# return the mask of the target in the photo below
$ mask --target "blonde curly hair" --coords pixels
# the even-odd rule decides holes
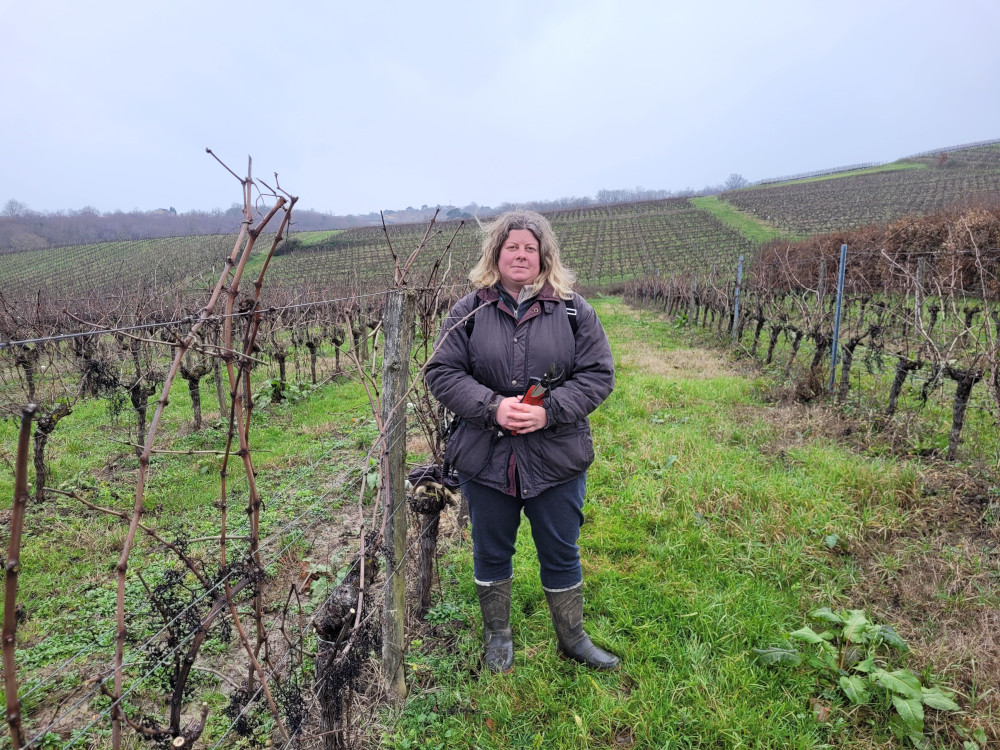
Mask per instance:
[[[534,282],[522,289],[521,298],[525,299],[536,295],[546,283],[550,284],[558,297],[570,300],[573,296],[572,287],[576,280],[576,274],[561,263],[559,244],[547,219],[537,212],[526,210],[507,211],[486,225],[479,224],[484,234],[481,257],[469,274],[470,281],[476,288],[491,287],[501,280],[498,266],[501,249],[512,230],[529,230],[539,243],[539,257],[540,271]]]

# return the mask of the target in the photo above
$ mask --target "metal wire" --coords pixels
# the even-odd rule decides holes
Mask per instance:
[[[169,321],[160,321],[134,325],[100,329],[11,341],[0,341],[0,350],[33,344],[111,334],[194,323],[200,320],[209,321],[224,320],[228,318],[247,318],[256,315],[268,315],[294,309],[299,309],[358,300],[386,295],[390,290],[337,298],[272,307],[258,308],[243,312],[213,314],[202,319],[192,315]]]

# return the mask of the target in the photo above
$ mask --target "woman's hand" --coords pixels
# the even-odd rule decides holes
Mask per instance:
[[[544,428],[547,423],[547,414],[545,408],[540,405],[531,405],[522,403],[517,397],[507,397],[502,400],[497,408],[496,417],[497,424],[504,429],[521,434],[533,432]]]

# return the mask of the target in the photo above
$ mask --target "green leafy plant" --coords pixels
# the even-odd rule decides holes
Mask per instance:
[[[254,396],[254,403],[259,410],[273,403],[286,402],[293,404],[303,401],[315,388],[311,384],[295,382],[285,382],[277,378],[271,378],[263,383]]]
[[[952,692],[940,687],[926,687],[915,673],[905,668],[888,669],[893,657],[908,652],[907,644],[892,627],[871,622],[862,610],[833,611],[824,607],[810,613],[810,618],[823,624],[826,628],[819,633],[807,625],[787,635],[791,640],[803,644],[802,651],[788,644],[755,650],[759,662],[768,665],[805,666],[814,670],[820,680],[832,686],[853,705],[866,706],[876,711],[887,710],[889,714],[889,728],[900,741],[908,740],[917,748],[927,747],[929,743],[924,734],[924,707],[944,711],[954,711],[959,709]]]
[[[959,726],[955,728],[957,733],[963,739],[962,746],[962,750],[979,750],[986,747],[988,739],[985,731],[981,726],[971,730]]]
[[[677,460],[678,456],[674,454],[670,454],[659,464],[652,470],[653,476],[659,479],[665,478],[668,472]]]
[[[439,625],[447,623],[455,619],[461,619],[462,612],[458,605],[449,601],[444,601],[428,610],[425,619],[433,624]]]

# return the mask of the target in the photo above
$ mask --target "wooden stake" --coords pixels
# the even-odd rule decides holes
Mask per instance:
[[[387,689],[401,701],[406,697],[406,687],[402,665],[405,646],[405,576],[404,561],[407,531],[406,501],[405,497],[406,415],[405,396],[409,387],[409,364],[412,345],[415,302],[415,294],[397,289],[388,292],[383,320],[385,325],[382,406],[383,436],[382,483],[386,524],[385,539],[390,552],[386,567],[386,591],[383,607],[383,674]]]

